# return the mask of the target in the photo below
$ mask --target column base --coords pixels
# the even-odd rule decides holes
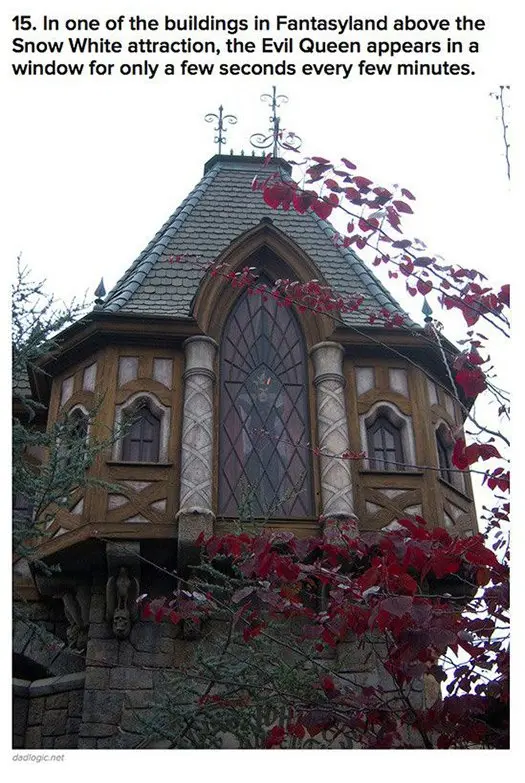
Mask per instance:
[[[213,535],[215,516],[211,510],[200,507],[184,507],[179,510],[176,516],[178,527],[178,547],[177,570],[181,576],[185,576],[192,565],[196,565],[199,561],[199,548],[196,544],[197,539],[202,532],[206,538]]]

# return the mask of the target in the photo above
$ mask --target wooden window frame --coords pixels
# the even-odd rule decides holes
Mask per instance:
[[[130,424],[130,430],[122,437],[121,461],[131,463],[141,462],[155,464],[159,463],[160,457],[161,431],[161,417],[152,410],[146,398],[142,398],[138,405],[134,406],[132,410],[125,413],[126,418],[135,420]],[[144,429],[147,422],[152,428],[152,439],[146,439]],[[138,442],[138,456],[133,456],[132,452]],[[140,437],[134,437],[138,429]],[[151,455],[146,454],[151,450]]]
[[[397,471],[405,471],[405,459],[402,435],[400,428],[391,422],[387,416],[380,413],[371,424],[367,424],[366,431],[367,435],[368,457],[368,462],[371,470],[375,470],[387,472]],[[385,432],[390,434],[393,439],[394,445],[393,449],[388,449],[384,435]],[[382,448],[378,448],[374,438],[380,433]],[[388,457],[390,452],[393,452],[394,459]],[[377,451],[382,451],[382,456],[377,456]]]

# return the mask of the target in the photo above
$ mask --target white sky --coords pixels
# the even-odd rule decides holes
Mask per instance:
[[[488,94],[502,84],[511,84],[509,117],[511,142],[518,140],[515,105],[522,99],[513,78],[519,51],[519,2],[466,0],[453,2],[377,1],[283,3],[272,0],[254,4],[153,0],[149,2],[68,0],[26,0],[22,3],[10,1],[3,12],[7,45],[1,69],[6,73],[7,105],[4,114],[4,268],[10,276],[19,250],[37,277],[46,277],[49,289],[65,299],[93,291],[102,275],[108,291],[201,176],[205,161],[215,153],[213,126],[203,122],[204,113],[216,112],[220,102],[239,122],[228,130],[226,150],[250,152],[249,135],[268,128],[269,107],[259,99],[274,83],[290,100],[281,110],[282,124],[302,136],[306,153],[333,158],[348,157],[357,164],[360,173],[387,187],[396,181],[417,195],[416,214],[409,229],[449,261],[483,270],[498,285],[508,281],[521,242],[512,219],[498,106]],[[137,13],[152,16],[214,13],[216,17],[286,14],[290,16],[389,16],[454,17],[460,14],[486,19],[487,32],[459,36],[460,40],[479,39],[481,54],[465,58],[476,65],[476,76],[400,78],[278,77],[193,77],[72,79],[10,76],[10,39],[16,35],[9,21],[15,14],[32,13],[36,19],[44,12],[49,16],[93,17]],[[435,32],[396,34],[406,40],[435,40]],[[315,61],[343,62],[347,55],[317,56]],[[254,55],[228,56],[227,61],[261,60]],[[352,39],[333,32],[324,36],[331,40]],[[507,353],[504,357],[505,371],[511,366]]]

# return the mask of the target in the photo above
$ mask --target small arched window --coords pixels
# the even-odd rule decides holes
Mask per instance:
[[[158,462],[160,446],[160,417],[152,412],[146,400],[142,399],[130,410],[125,412],[125,426],[127,431],[122,441],[122,450],[121,457],[123,461],[138,462]]]
[[[445,481],[460,490],[464,492],[463,476],[455,468],[452,462],[452,455],[454,448],[454,442],[450,433],[450,428],[442,422],[436,431],[436,448],[438,457],[439,473],[440,477]]]
[[[436,433],[436,443],[438,455],[439,470],[441,474],[441,478],[449,482],[447,483],[452,484],[452,456],[451,449],[442,430],[440,428]]]
[[[400,428],[391,422],[384,414],[379,414],[372,423],[367,426],[367,432],[368,460],[370,469],[375,470],[399,471],[404,470],[405,457],[403,450],[402,434]]]
[[[69,434],[72,440],[79,443],[85,443],[87,439],[89,422],[88,415],[81,408],[74,408],[68,416],[68,422]]]
[[[87,451],[87,443],[89,427],[89,414],[82,408],[76,407],[70,411],[65,420],[63,428],[60,437],[59,450],[66,468],[80,469],[81,470],[88,466],[86,464],[88,458]]]

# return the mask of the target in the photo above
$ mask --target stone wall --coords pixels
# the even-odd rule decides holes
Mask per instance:
[[[17,679],[13,681],[13,747],[31,749],[52,749],[77,748],[84,694],[84,682],[85,676],[82,672],[37,680],[30,682]]]
[[[94,586],[91,603],[89,635],[86,654],[86,677],[82,721],[79,732],[79,748],[132,748],[138,746],[163,747],[156,732],[155,744],[145,742],[148,730],[147,724],[155,704],[159,702],[165,691],[166,678],[171,671],[184,665],[194,648],[194,643],[180,638],[180,630],[172,624],[141,620],[133,624],[129,637],[124,640],[115,640],[110,626],[105,620],[105,604],[104,585],[100,582]]]

